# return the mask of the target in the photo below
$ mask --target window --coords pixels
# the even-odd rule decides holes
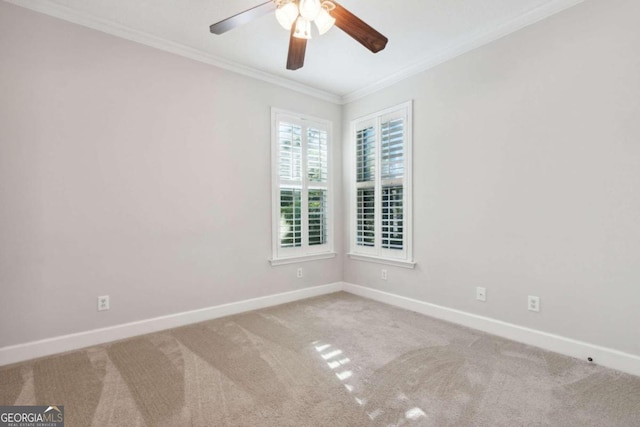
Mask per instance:
[[[330,122],[272,109],[272,122],[273,134],[272,138],[273,200],[273,253],[271,261],[272,265],[333,257],[333,241],[331,171],[331,126]]]
[[[396,107],[356,120],[352,122],[352,133],[354,157],[352,179],[352,220],[351,257],[357,259],[380,262],[406,267],[413,268],[412,252],[411,213],[411,134],[412,130],[411,117],[411,101]]]

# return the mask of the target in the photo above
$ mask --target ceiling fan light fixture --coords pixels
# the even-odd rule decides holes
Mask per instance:
[[[236,27],[262,16],[275,11],[280,24],[289,31],[289,46],[286,69],[291,70],[297,70],[303,68],[307,44],[307,40],[311,38],[311,22],[315,21],[321,35],[334,25],[372,52],[377,53],[386,47],[388,39],[383,35],[333,0],[270,0],[210,25],[209,29],[211,33],[218,35],[222,34]],[[311,19],[301,16],[304,8],[304,15],[314,18]]]
[[[296,25],[293,36],[297,38],[304,39],[311,39],[311,22],[301,16],[296,20]]]
[[[319,0],[300,0],[299,7],[300,15],[308,21],[313,21],[317,17],[320,12],[322,8],[321,1]]]
[[[279,6],[276,10],[275,14],[278,21],[282,27],[288,31],[290,31],[292,26],[296,20],[299,14],[297,6],[293,2],[289,2]]]
[[[327,10],[323,7],[314,21],[318,29],[319,34],[322,35],[324,34],[335,24],[336,20],[329,14]]]

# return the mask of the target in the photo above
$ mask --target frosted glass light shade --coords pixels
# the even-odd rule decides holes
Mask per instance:
[[[319,13],[314,21],[318,29],[320,35],[324,34],[334,25],[336,20],[322,7]]]
[[[275,14],[278,21],[283,28],[290,31],[292,26],[296,20],[298,16],[298,9],[295,3],[291,2],[283,5],[277,9]]]
[[[311,39],[311,22],[300,16],[296,22],[296,27],[294,33],[294,37],[304,39]]]
[[[322,9],[320,0],[300,0],[299,8],[300,14],[302,17],[309,21],[313,21],[318,15]]]

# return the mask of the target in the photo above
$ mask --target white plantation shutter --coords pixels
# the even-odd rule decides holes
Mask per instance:
[[[356,137],[356,157],[357,167],[356,171],[357,175],[357,182],[369,182],[373,183],[375,181],[376,153],[376,131],[374,126],[368,126],[357,130]]]
[[[281,180],[295,181],[300,182],[301,178],[302,158],[302,127],[289,123],[280,123],[278,131],[279,139],[279,171]]]
[[[404,126],[405,120],[402,118],[397,118],[386,121],[381,124],[382,131],[381,140],[381,172],[383,180],[402,178],[404,170]]]
[[[402,251],[404,247],[403,216],[403,187],[404,163],[405,117],[395,118],[381,122],[381,174],[382,196],[382,224],[381,231],[382,235],[381,248]]]
[[[376,164],[376,129],[374,124],[368,123],[363,123],[356,131],[356,186],[357,190],[356,199],[356,245],[364,248],[366,247],[371,248],[375,246],[375,186]]]
[[[280,220],[279,235],[280,247],[287,248],[300,247],[302,244],[302,231],[301,208],[301,190],[292,188],[280,188]]]
[[[302,186],[302,127],[293,123],[281,122],[278,128],[278,145],[280,193],[279,247],[284,248],[294,248],[302,246],[301,190]]]
[[[352,122],[355,146],[353,206],[354,212],[353,216],[352,254],[374,257],[380,259],[405,260],[412,265],[411,254],[410,211],[411,200],[410,159],[411,151],[410,124],[411,104],[409,103]]]
[[[328,132],[311,126],[307,130],[307,173],[309,182],[308,203],[308,231],[309,235],[308,244],[311,246],[319,246],[327,243],[327,207],[328,159]]]
[[[309,191],[309,245],[313,246],[322,245],[327,243],[327,190],[315,189]]]
[[[382,239],[381,246],[385,249],[400,250],[404,249],[403,209],[403,186],[398,185],[394,186],[386,186],[382,188]]]
[[[326,183],[328,179],[328,134],[326,130],[317,129],[310,127],[308,130],[308,139],[307,150],[308,178],[310,182],[321,183]]]
[[[278,172],[274,175],[274,236],[273,261],[293,259],[332,251],[331,231],[332,227],[329,153],[330,123],[312,120],[287,113],[274,110],[273,169]]]
[[[357,213],[356,236],[356,242],[358,246],[367,247],[375,247],[375,189],[371,187],[369,188],[358,188],[357,193]]]

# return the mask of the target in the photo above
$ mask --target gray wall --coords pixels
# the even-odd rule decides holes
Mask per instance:
[[[0,311],[0,347],[333,282],[342,279],[342,259],[304,263],[305,277],[297,280],[294,266],[271,267],[267,260],[271,256],[270,107],[274,106],[333,120],[338,140],[341,133],[341,107],[316,99],[0,2]],[[97,313],[96,296],[107,294],[111,296],[111,311]],[[336,190],[341,191],[340,174],[338,170]],[[340,164],[340,149],[335,160]]]
[[[414,252],[417,268],[413,271],[356,261],[345,261],[345,281],[640,355],[637,327],[640,323],[640,59],[639,2],[633,0],[589,1],[375,94],[345,106],[343,128],[347,133],[351,119],[414,98]],[[541,297],[541,313],[526,310],[527,294]],[[489,300],[484,304],[475,300],[475,286],[486,286]],[[380,280],[380,268],[388,268],[388,282]]]

